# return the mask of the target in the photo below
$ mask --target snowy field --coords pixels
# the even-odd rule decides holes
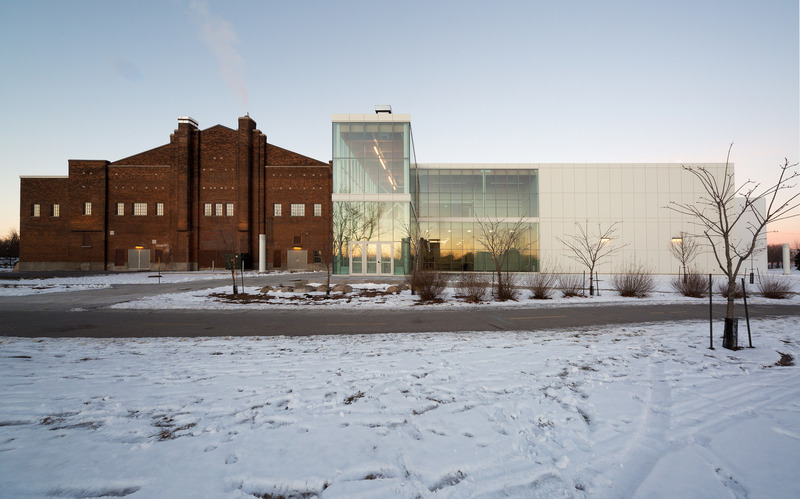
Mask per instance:
[[[800,369],[775,365],[800,355],[798,318],[753,321],[755,349],[707,349],[707,323],[652,324],[621,328],[541,332],[192,339],[0,339],[0,497],[86,497],[104,496],[273,498],[554,497],[800,497]]]

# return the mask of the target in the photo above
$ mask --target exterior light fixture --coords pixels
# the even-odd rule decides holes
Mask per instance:
[[[144,247],[140,245],[137,245],[136,244],[135,249],[139,250],[144,249]]]
[[[601,244],[605,244],[611,241],[611,239],[609,238],[601,238],[600,240]]]
[[[679,244],[683,242],[683,239],[680,237],[674,237],[670,239],[673,244]]]

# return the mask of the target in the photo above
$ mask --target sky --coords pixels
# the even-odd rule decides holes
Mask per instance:
[[[19,175],[66,175],[68,159],[120,159],[167,143],[179,116],[192,116],[203,129],[219,124],[235,128],[239,117],[248,112],[273,144],[325,161],[331,160],[331,115],[337,113],[372,113],[376,104],[390,104],[395,113],[410,113],[418,162],[602,163],[724,162],[730,143],[738,184],[750,178],[765,185],[774,183],[785,158],[794,163],[800,159],[800,66],[797,0],[644,2],[638,1],[451,1],[361,2],[286,1],[232,2],[173,0],[151,1],[10,1],[0,2],[0,94],[2,153],[0,161],[0,234],[19,226]],[[800,241],[800,217],[770,226],[770,243]]]

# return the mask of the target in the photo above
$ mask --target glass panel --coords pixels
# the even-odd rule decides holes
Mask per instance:
[[[387,275],[392,273],[392,244],[388,243],[383,243],[385,244],[381,244],[381,274]]]
[[[377,243],[367,243],[366,258],[366,274],[377,274]]]
[[[363,274],[363,248],[361,243],[353,243],[351,253],[352,274]]]

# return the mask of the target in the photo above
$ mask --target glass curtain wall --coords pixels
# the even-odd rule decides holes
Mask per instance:
[[[382,256],[381,273],[385,273],[387,268],[385,258],[391,254],[393,265],[392,273],[399,275],[407,273],[410,261],[408,235],[411,219],[411,195],[414,190],[415,179],[412,166],[414,161],[410,124],[406,122],[333,122],[333,212],[334,274],[349,274],[353,257],[361,258],[360,247],[350,243],[362,241],[388,242],[393,244],[381,246]],[[353,274],[370,271],[360,262],[353,261]],[[397,195],[406,195],[407,201],[397,201]]]
[[[519,244],[507,257],[505,270],[524,272],[539,272],[538,216],[538,171],[534,169],[418,169],[417,173],[419,181],[419,208],[420,232],[423,238],[422,259],[424,267],[444,271],[494,271],[494,265],[490,255],[486,252],[476,238],[480,238],[481,228],[477,220],[491,220],[504,222],[499,227],[509,229],[519,220],[525,221],[522,228],[524,235]]]

